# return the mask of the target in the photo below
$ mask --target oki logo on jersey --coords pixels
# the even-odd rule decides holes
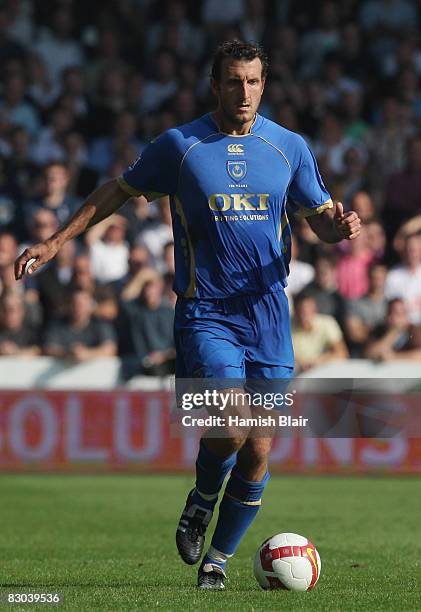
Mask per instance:
[[[241,180],[246,176],[247,170],[247,165],[245,159],[240,161],[227,161],[227,170],[228,174],[231,178],[237,182]]]
[[[242,194],[238,193],[236,194],[214,194],[209,197],[208,203],[211,210],[216,211],[239,210],[268,210],[268,206],[269,194]]]
[[[243,155],[244,153],[244,144],[232,143],[227,146],[227,149],[228,155]]]

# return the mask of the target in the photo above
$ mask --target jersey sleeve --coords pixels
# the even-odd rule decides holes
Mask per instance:
[[[303,217],[319,214],[328,208],[332,208],[333,204],[330,194],[326,189],[319,172],[315,158],[303,138],[298,137],[296,143],[298,154],[296,158],[295,168],[289,188],[289,204],[292,211],[296,216]]]
[[[175,194],[177,186],[178,169],[179,165],[176,148],[171,134],[169,130],[147,145],[140,156],[117,180],[121,188],[130,196],[137,196],[144,195],[148,201],[152,201],[158,197],[169,194]]]

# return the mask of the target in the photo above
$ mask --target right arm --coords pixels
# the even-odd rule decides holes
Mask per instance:
[[[112,214],[123,205],[130,196],[120,186],[116,179],[112,179],[95,190],[87,199],[81,207],[66,224],[48,239],[25,250],[15,262],[15,280],[21,279],[25,273],[27,264],[31,259],[35,259],[28,269],[28,274],[31,274],[53,258],[64,243],[72,239]]]

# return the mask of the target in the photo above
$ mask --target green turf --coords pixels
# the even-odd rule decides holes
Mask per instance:
[[[178,558],[174,542],[174,529],[192,478],[181,476],[24,476],[0,475],[0,591],[62,592],[66,603],[58,609],[79,610],[244,610],[342,610],[421,610],[421,539],[420,534],[421,480],[415,478],[299,477],[273,477],[268,486],[261,511],[229,567],[229,579],[226,592],[199,592],[195,589],[196,569],[185,565]],[[264,592],[257,585],[252,573],[252,558],[257,547],[266,537],[281,531],[297,532],[312,539],[322,558],[321,580],[312,593],[296,594],[282,591]],[[52,609],[48,606],[27,606],[7,608],[17,610]]]

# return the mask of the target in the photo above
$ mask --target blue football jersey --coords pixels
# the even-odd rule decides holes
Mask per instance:
[[[242,136],[233,136],[220,131],[210,113],[186,125],[169,130],[147,146],[140,157],[118,180],[122,189],[132,196],[144,195],[150,200],[164,194],[170,195],[174,237],[176,274],[174,288],[177,294],[186,297],[221,298],[254,293],[276,292],[286,286],[289,265],[291,236],[286,207],[288,201],[293,203],[294,213],[306,216],[319,213],[333,204],[321,179],[315,159],[302,137],[257,114],[249,134]]]

